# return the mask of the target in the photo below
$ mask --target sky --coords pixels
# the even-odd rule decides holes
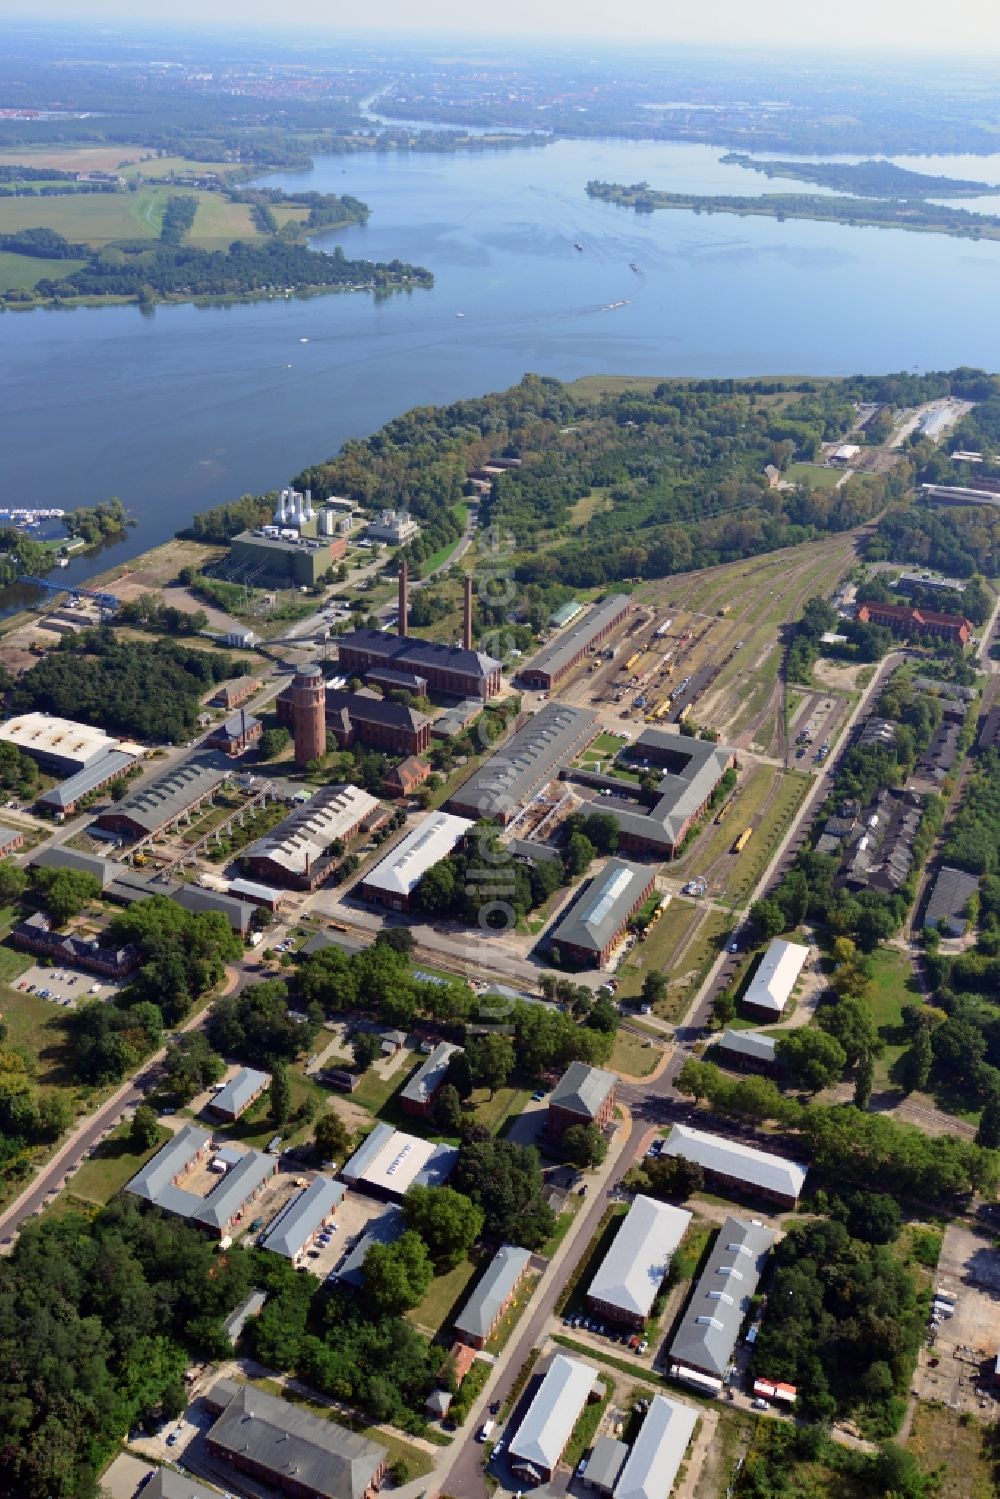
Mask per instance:
[[[415,34],[562,40],[609,38],[628,46],[653,43],[697,45],[876,51],[895,50],[960,53],[976,57],[1000,51],[1000,2],[991,0],[835,0],[697,0],[616,0],[452,0],[381,0],[371,8],[358,7],[355,0],[283,0],[278,8],[269,0],[75,0],[0,0],[0,18],[98,20],[226,26],[307,27],[314,30],[384,32],[398,36]]]

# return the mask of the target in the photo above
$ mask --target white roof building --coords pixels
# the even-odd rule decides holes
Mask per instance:
[[[782,1201],[794,1202],[802,1192],[808,1169],[795,1161],[760,1150],[723,1137],[698,1130],[685,1125],[675,1124],[662,1149],[662,1154],[679,1157],[701,1165],[705,1172],[726,1182],[734,1183]]]
[[[0,741],[11,744],[32,757],[66,771],[81,771],[110,752],[121,749],[121,743],[97,728],[40,712],[31,712],[11,718],[0,725]]]
[[[620,1314],[626,1321],[645,1322],[669,1267],[671,1256],[679,1245],[693,1215],[689,1212],[638,1194],[588,1288],[588,1300],[596,1302],[610,1315]]]
[[[397,1130],[382,1121],[375,1127],[342,1169],[341,1175],[350,1183],[369,1188],[379,1196],[403,1197],[411,1185],[437,1186],[444,1184],[457,1162],[458,1148],[432,1142]]]
[[[770,945],[742,998],[743,1005],[748,1009],[777,1017],[782,1014],[790,998],[795,985],[809,955],[809,947],[781,939],[774,939]]]
[[[362,822],[378,809],[378,799],[359,787],[348,784],[322,788],[306,803],[293,811],[276,826],[244,851],[244,858],[266,862],[297,876],[305,876],[322,861],[330,846],[337,840],[347,840]]]
[[[668,1499],[698,1419],[698,1413],[694,1408],[655,1394],[614,1490],[615,1499]]]
[[[515,1469],[526,1469],[547,1479],[555,1469],[568,1442],[580,1413],[594,1390],[597,1372],[589,1365],[558,1353],[553,1359],[546,1374],[509,1446],[510,1458]]]
[[[449,855],[475,823],[469,819],[438,811],[426,818],[415,828],[382,860],[364,877],[363,884],[366,890],[391,898],[409,898],[425,871]]]

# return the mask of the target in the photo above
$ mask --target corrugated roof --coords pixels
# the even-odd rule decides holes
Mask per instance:
[[[449,1066],[451,1057],[463,1048],[450,1043],[443,1042],[437,1045],[401,1091],[400,1098],[422,1106],[432,1098],[437,1089],[443,1082]]]
[[[617,1080],[615,1074],[589,1065],[581,1061],[574,1061],[569,1066],[551,1093],[549,1104],[580,1115],[581,1119],[592,1120],[596,1117],[609,1092],[615,1087]]]
[[[618,1230],[588,1289],[588,1296],[620,1311],[630,1318],[646,1318],[668,1271],[671,1258],[681,1241],[693,1215],[689,1212],[638,1194]]]
[[[325,855],[335,839],[346,837],[358,823],[372,814],[379,806],[378,800],[366,791],[353,785],[335,785],[320,788],[305,805],[296,808],[275,827],[245,850],[242,857],[268,860],[292,873],[307,874]]]
[[[598,713],[551,701],[534,715],[471,776],[449,799],[449,806],[472,811],[476,817],[490,817],[507,814],[533,797],[594,738],[599,729]]]
[[[809,955],[808,947],[781,939],[774,939],[768,948],[742,998],[745,1005],[759,1009],[765,1009],[779,1015],[784,1011],[800,973]]]
[[[319,1176],[289,1202],[269,1227],[262,1247],[293,1260],[323,1222],[335,1209],[347,1192],[343,1184],[324,1176]]]
[[[269,1085],[270,1077],[269,1073],[243,1066],[210,1100],[210,1107],[216,1111],[236,1118],[246,1109],[261,1089]]]
[[[574,1426],[595,1385],[596,1372],[591,1366],[558,1353],[553,1358],[542,1382],[509,1446],[509,1456],[547,1473],[555,1468],[568,1441]]]
[[[652,1400],[630,1454],[614,1491],[615,1499],[668,1499],[698,1418],[698,1412],[690,1407],[656,1394]]]
[[[190,807],[222,785],[233,772],[230,766],[222,766],[212,756],[201,756],[178,764],[158,778],[125,798],[98,818],[125,816],[138,825],[146,835],[153,833],[180,816]]]
[[[39,796],[39,803],[61,810],[72,805],[117,775],[124,774],[136,761],[136,756],[118,749],[106,753],[72,776]]]
[[[683,1125],[674,1124],[662,1152],[698,1163],[705,1169],[758,1188],[792,1198],[799,1196],[806,1180],[807,1168],[797,1162]]]
[[[387,1455],[386,1449],[328,1419],[316,1415],[247,1384],[241,1388],[206,1436],[209,1444],[251,1461],[272,1475],[279,1486],[286,1475],[294,1474],[296,1485],[328,1499],[363,1499]]]
[[[696,1285],[670,1348],[670,1363],[689,1367],[718,1379],[724,1376],[731,1360],[739,1332],[748,1312],[776,1234],[762,1224],[727,1216],[720,1230],[705,1268]]]
[[[458,843],[474,825],[471,820],[438,811],[431,814],[409,833],[392,851],[363,877],[365,887],[396,895],[409,895],[427,870],[450,854]]]
[[[566,943],[599,955],[621,931],[634,908],[654,883],[655,871],[646,866],[612,858],[562,918],[549,936],[552,944]]]
[[[774,1063],[776,1056],[776,1039],[754,1030],[726,1030],[715,1046],[719,1049],[766,1063]]]
[[[545,672],[554,678],[564,671],[589,644],[607,628],[608,624],[630,607],[630,597],[625,594],[613,594],[597,605],[562,635],[543,648],[527,665],[531,670]]]
[[[531,1259],[530,1250],[504,1244],[497,1252],[482,1278],[454,1323],[455,1331],[471,1336],[484,1338],[489,1335],[494,1322],[529,1266]]]

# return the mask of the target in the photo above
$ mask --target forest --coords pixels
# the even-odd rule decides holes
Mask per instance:
[[[904,198],[980,196],[994,190],[989,183],[914,171],[885,160],[870,159],[855,163],[829,161],[798,161],[775,159],[760,159],[740,152],[729,152],[719,159],[723,162],[761,173],[770,178],[793,178],[848,194],[880,198]]]

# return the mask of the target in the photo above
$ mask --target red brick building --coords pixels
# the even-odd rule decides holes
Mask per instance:
[[[594,1124],[600,1130],[613,1120],[616,1097],[616,1078],[614,1074],[575,1060],[568,1068],[551,1094],[547,1112],[546,1133],[551,1140],[559,1141],[567,1129],[574,1125]]]
[[[327,689],[325,695],[325,732],[334,738],[339,749],[348,749],[358,742],[393,754],[416,755],[427,749],[430,739],[430,720],[425,714],[399,703],[384,700],[367,691],[352,692]],[[291,727],[294,723],[293,688],[282,692],[276,700],[278,723]]]
[[[428,778],[431,772],[429,763],[414,755],[410,755],[387,773],[382,783],[388,795],[394,798],[410,797]]]
[[[884,627],[900,638],[932,638],[963,647],[969,643],[973,628],[970,621],[959,616],[915,607],[866,601],[859,606],[857,616],[860,623],[870,623]]]

